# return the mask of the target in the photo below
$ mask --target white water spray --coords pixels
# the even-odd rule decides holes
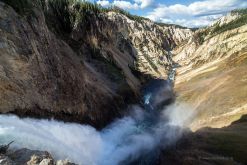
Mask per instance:
[[[186,108],[182,105],[172,105],[163,112],[159,122],[154,125],[147,128],[141,124],[145,118],[145,112],[139,107],[133,108],[133,114],[129,116],[117,120],[101,131],[98,131],[91,126],[76,124],[60,122],[52,120],[40,120],[25,118],[26,119],[21,119],[13,115],[0,115],[0,144],[4,144],[13,140],[15,141],[12,147],[16,149],[21,148],[29,148],[29,149],[46,151],[50,152],[56,159],[63,159],[67,158],[73,162],[80,164],[93,165],[115,165],[120,164],[124,161],[128,160],[129,161],[134,160],[143,154],[150,152],[158,146],[165,146],[175,141],[180,137],[181,129],[177,127],[185,126],[193,114],[190,108]]]

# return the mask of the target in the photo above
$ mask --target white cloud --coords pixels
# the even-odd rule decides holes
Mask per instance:
[[[199,27],[206,26],[212,23],[214,20],[219,18],[223,16],[222,14],[216,14],[218,15],[213,15],[207,16],[197,17],[190,19],[178,19],[174,20],[171,22],[169,23],[181,25],[187,27]]]
[[[247,3],[246,0],[207,0],[203,1],[198,1],[191,4],[187,6],[185,5],[177,4],[169,6],[164,5],[160,4],[158,7],[153,9],[153,11],[149,12],[147,15],[148,18],[155,21],[160,21],[166,23],[172,23],[190,27],[197,27],[209,25],[211,23],[217,18],[218,18],[227,12],[237,8],[247,7]]]
[[[115,6],[119,7],[123,9],[129,9],[127,10],[133,9],[135,10],[142,9],[152,6],[154,4],[154,0],[134,0],[134,1],[132,4],[130,1],[122,0],[114,0],[112,3],[108,0],[98,0],[97,3],[98,4],[99,4],[104,7],[107,7],[112,5]]]
[[[110,6],[110,2],[107,0],[100,0],[96,2],[98,3],[97,4],[101,5],[102,7],[106,7]]]
[[[152,6],[154,4],[154,0],[134,0],[138,5],[139,3],[140,8],[146,8]]]
[[[112,4],[114,6],[121,7],[119,8],[126,9],[138,9],[139,7],[137,3],[131,3],[128,1],[118,0],[114,0]]]

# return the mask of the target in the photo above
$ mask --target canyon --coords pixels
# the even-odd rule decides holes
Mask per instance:
[[[56,132],[59,124],[71,137],[74,132],[70,132],[67,127],[83,132],[90,132],[79,134],[81,138],[93,134],[93,142],[87,139],[87,143],[117,141],[110,134],[104,139],[99,138],[109,127],[115,131],[120,130],[128,132],[127,125],[139,129],[138,121],[135,117],[128,119],[126,127],[115,127],[113,123],[127,119],[122,117],[132,112],[133,108],[128,108],[133,104],[139,104],[143,96],[142,90],[149,81],[160,79],[166,80],[172,77],[172,84],[177,100],[166,107],[167,111],[174,110],[176,122],[183,120],[178,124],[179,130],[165,126],[164,128],[182,138],[173,145],[163,148],[156,164],[246,164],[246,139],[247,127],[246,123],[247,105],[247,61],[247,15],[245,9],[234,11],[223,17],[210,26],[198,29],[191,29],[175,25],[156,23],[144,18],[130,15],[119,9],[114,9],[105,11],[97,5],[89,4],[90,9],[85,9],[77,4],[68,4],[66,10],[58,8],[48,1],[31,1],[25,0],[27,8],[21,8],[11,1],[1,0],[0,6],[0,114],[14,114],[20,117],[14,117],[1,115],[1,125],[8,130],[7,120],[17,131],[26,132],[13,123],[28,123],[37,127],[42,127],[45,134],[48,126]],[[44,155],[37,159],[36,165],[49,160],[52,165],[55,161],[50,154],[37,151],[34,146],[34,151],[19,149],[23,156],[28,155],[24,162],[31,161],[32,155]],[[16,160],[13,156],[0,155],[0,163],[6,161],[5,165],[24,160]],[[79,125],[63,126],[52,119],[63,121],[67,124],[73,123],[92,125],[87,129]],[[55,139],[64,143],[64,148],[74,145],[54,135]],[[142,138],[138,139],[146,138],[152,141],[158,140],[144,131]],[[74,156],[80,152],[87,152],[79,148],[75,152]],[[38,119],[44,122],[44,126],[39,126]],[[115,137],[127,138],[119,133]],[[66,160],[59,164],[72,164]],[[46,123],[51,119],[55,126]],[[136,147],[142,151],[148,148]],[[28,148],[32,149],[32,144],[27,144]],[[69,13],[69,20],[66,19],[65,15]],[[79,142],[75,139],[75,143],[85,144]],[[182,134],[179,127],[183,128]],[[36,119],[26,119],[27,117]],[[187,117],[184,121],[183,116]]]

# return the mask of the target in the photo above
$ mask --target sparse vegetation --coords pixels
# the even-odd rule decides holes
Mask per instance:
[[[109,8],[108,7],[107,11],[114,11],[114,12],[122,14],[126,16],[130,19],[133,20],[140,22],[143,20],[150,20],[147,18],[135,15],[133,15],[126,11],[118,7],[114,6]]]
[[[144,54],[145,59],[146,59],[152,68],[157,72],[158,72],[158,69],[156,65],[150,58],[150,56],[149,58],[147,54]]]
[[[205,38],[209,33],[207,29],[202,29],[204,30],[197,31],[194,36],[195,40],[199,45],[203,44],[203,43],[205,40]]]
[[[107,9],[103,8],[99,5],[95,3],[91,3],[86,1],[74,0],[49,0],[45,2],[44,3],[43,7],[47,22],[48,26],[54,30],[58,33],[70,33],[72,30],[75,24],[76,23],[80,22],[83,26],[87,27],[89,26],[88,24],[92,15],[97,16],[101,13],[107,11]]]
[[[24,15],[31,12],[35,4],[38,6],[42,6],[42,7],[47,18],[52,24],[56,30],[61,30],[64,32],[70,32],[73,27],[73,26],[76,21],[79,22],[83,21],[87,22],[90,18],[86,17],[93,14],[97,16],[101,13],[113,11],[117,13],[120,13],[128,17],[128,18],[139,22],[143,20],[148,20],[150,19],[139,16],[133,15],[126,11],[118,7],[114,6],[107,8],[105,8],[96,3],[91,3],[87,1],[75,0],[34,0],[36,1],[28,0],[0,0],[11,6],[16,10],[19,14]],[[56,22],[53,22],[55,18]]]
[[[231,13],[235,14],[236,13],[240,14],[241,15],[246,15],[247,13],[247,8],[245,9],[237,9],[232,11]]]
[[[174,26],[176,28],[185,29],[189,29],[189,28],[178,25],[174,24],[170,24],[166,23],[156,22],[157,25],[162,26]]]
[[[231,12],[234,14],[239,14],[240,16],[236,19],[227,24],[221,25],[223,26],[217,25],[215,26],[212,31],[212,34],[217,34],[230,30],[234,29],[247,24],[247,9],[238,9],[240,10],[235,10]]]

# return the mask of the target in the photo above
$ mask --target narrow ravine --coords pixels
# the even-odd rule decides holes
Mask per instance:
[[[169,63],[171,63],[171,64],[168,74],[168,81],[172,82],[173,83],[174,83],[176,74],[176,70],[178,66],[178,64],[174,62],[172,58],[173,54],[172,55],[171,51],[168,51],[168,55],[167,60],[168,58]]]

